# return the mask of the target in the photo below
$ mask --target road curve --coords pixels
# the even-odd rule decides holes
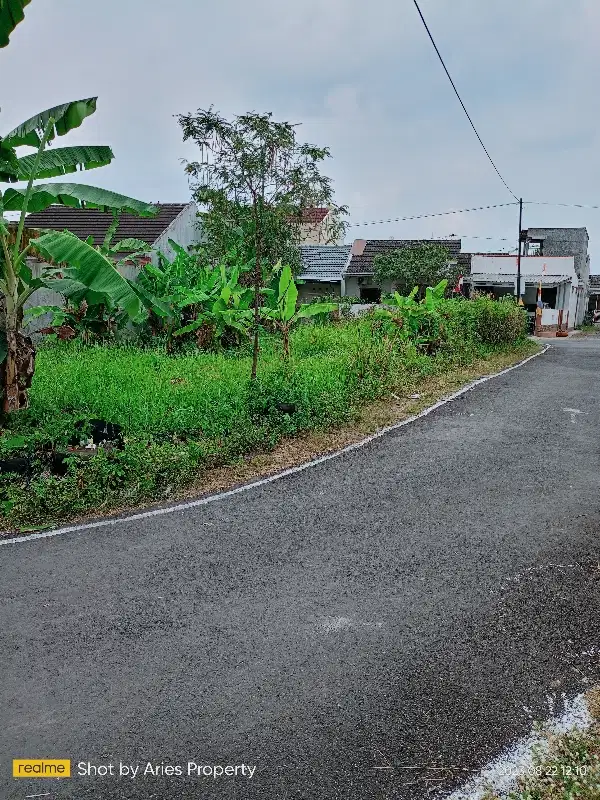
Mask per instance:
[[[412,799],[455,787],[548,712],[548,695],[569,697],[600,677],[600,338],[557,340],[546,354],[477,388],[430,414],[359,449],[271,483],[202,506],[155,517],[0,547],[1,572],[0,797],[14,800],[48,792],[47,798],[122,800],[207,798],[257,800],[297,798]],[[71,758],[74,778],[61,780],[10,778],[12,758]],[[141,765],[137,777],[77,776],[77,762],[98,766]],[[166,765],[186,767],[189,763],[238,767],[237,775],[164,775]],[[149,761],[157,774],[141,774]]]

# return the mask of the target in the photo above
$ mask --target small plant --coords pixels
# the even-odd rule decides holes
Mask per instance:
[[[299,320],[333,312],[338,306],[334,303],[308,303],[297,307],[298,292],[291,269],[288,265],[282,266],[279,261],[274,270],[280,273],[277,296],[269,294],[270,304],[260,309],[261,316],[265,319],[271,321],[281,333],[283,338],[283,353],[286,360],[290,357],[289,335],[292,328]]]

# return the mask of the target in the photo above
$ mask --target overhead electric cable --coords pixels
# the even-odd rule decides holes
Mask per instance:
[[[457,97],[487,157],[501,181],[512,196],[519,200],[513,191],[512,191],[499,171],[496,165],[492,159],[468,112],[464,103],[450,74],[441,55],[417,1],[413,0],[426,31],[448,78]]]
[[[500,204],[490,205],[450,211],[418,215],[380,220],[349,224],[348,227],[356,227],[369,225],[382,224],[420,219],[443,216],[477,211],[509,206],[516,205],[516,203],[502,203]]]

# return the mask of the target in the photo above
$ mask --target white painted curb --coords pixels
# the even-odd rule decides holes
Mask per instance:
[[[550,346],[546,346],[543,350],[501,371],[476,380],[454,393],[420,412],[400,422],[382,429],[360,441],[347,446],[342,449],[251,483],[226,491],[185,503],[86,524],[77,525],[6,539],[0,539],[0,546],[18,544],[35,540],[53,537],[68,533],[73,533],[145,519],[166,514],[174,513],[201,506],[242,493],[299,472],[350,452],[359,449],[390,432],[394,431],[430,414],[430,413],[470,391],[481,384],[505,374],[524,365],[533,359],[547,352]]]

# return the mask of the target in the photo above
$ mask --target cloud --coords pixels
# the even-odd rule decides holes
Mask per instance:
[[[330,147],[333,157],[326,165],[336,188],[338,202],[351,206],[352,223],[512,201],[488,162],[448,82],[412,4],[388,0],[328,0],[283,4],[274,0],[225,0],[207,5],[193,0],[104,0],[103,13],[79,0],[33,0],[8,49],[0,51],[3,91],[0,131],[7,130],[34,112],[63,100],[99,94],[98,112],[68,138],[71,142],[110,143],[118,156],[112,166],[86,175],[85,180],[150,200],[178,201],[190,196],[180,159],[194,156],[193,146],[183,143],[174,115],[213,104],[225,116],[250,110],[272,111],[277,118],[301,123],[301,139]],[[471,0],[420,0],[421,8],[480,134],[508,184],[525,199],[600,204],[599,110],[595,100],[599,62],[600,6],[595,0],[506,0],[502,3],[475,3]],[[517,223],[514,207],[428,220],[351,228],[352,235],[411,237],[453,233],[499,237],[488,245],[497,250],[503,237],[516,239]],[[593,269],[596,241],[600,241],[600,212],[527,205],[525,223],[531,226],[560,225],[589,227]],[[484,249],[486,239],[464,240],[471,249]]]

